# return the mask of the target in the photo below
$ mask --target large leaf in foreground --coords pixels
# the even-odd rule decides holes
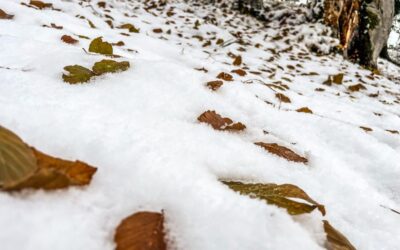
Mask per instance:
[[[356,250],[356,249],[344,235],[338,231],[333,227],[332,227],[328,221],[325,220],[323,221],[324,225],[324,229],[327,235],[326,249],[330,250]]]
[[[113,48],[111,44],[102,40],[102,37],[99,37],[93,40],[92,41],[89,46],[89,52],[97,53],[107,55],[112,55],[113,53]]]
[[[38,168],[36,163],[36,159],[31,149],[16,135],[12,132],[3,127],[0,126],[0,188],[6,188],[11,187],[24,180],[25,180],[34,174]]]
[[[316,208],[320,211],[322,215],[326,214],[324,206],[318,203],[309,197],[303,190],[296,186],[291,184],[285,184],[279,185],[275,184],[251,183],[246,183],[231,181],[221,181],[228,186],[233,190],[238,192],[241,194],[246,195],[266,201],[268,204],[272,204],[282,208],[285,208],[289,214],[293,215],[297,215],[312,212]],[[306,201],[308,203],[299,202],[299,201],[290,199],[290,198],[299,199]]]
[[[164,221],[164,217],[162,213],[148,212],[138,212],[124,219],[116,229],[116,233],[114,239],[117,245],[116,250],[166,250],[166,245],[164,240],[163,225]]]

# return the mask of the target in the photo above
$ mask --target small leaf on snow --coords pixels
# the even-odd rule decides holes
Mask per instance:
[[[233,81],[233,76],[227,73],[223,72],[222,72],[218,74],[217,78],[220,79],[227,81]]]
[[[332,82],[339,85],[343,83],[344,74],[342,73],[338,73],[340,74],[334,75],[332,77]]]
[[[42,189],[51,190],[65,188],[69,186],[80,186],[89,184],[97,169],[83,162],[77,161],[73,162],[53,157],[45,154],[33,148],[31,148],[35,156],[38,168],[36,172],[29,178],[11,187],[6,189],[10,191],[19,190],[26,188]]]
[[[197,118],[200,122],[206,123],[210,125],[215,129],[217,130],[221,130],[226,131],[224,130],[231,131],[241,131],[245,129],[246,127],[245,125],[239,122],[238,123],[234,123],[231,119],[222,117],[214,111],[206,111]]]
[[[362,126],[359,127],[365,131],[366,132],[370,132],[374,130],[368,127]]]
[[[161,33],[164,31],[160,28],[156,28],[152,30],[154,31],[152,32],[157,33]]]
[[[14,15],[7,14],[6,12],[1,9],[0,10],[0,19],[13,19]]]
[[[94,74],[99,75],[107,73],[114,73],[120,71],[125,71],[130,67],[130,63],[127,61],[118,62],[113,60],[103,60],[99,62],[96,62],[92,68],[92,72],[93,70]]]
[[[215,91],[219,89],[223,84],[223,81],[217,80],[215,81],[213,81],[207,82],[207,87],[208,87],[213,90]]]
[[[112,55],[113,53],[113,49],[111,44],[107,42],[103,42],[102,39],[102,37],[99,37],[95,39],[90,43],[89,50],[91,52],[107,55]]]
[[[48,8],[52,8],[54,6],[50,3],[45,3],[41,1],[35,0],[31,0],[29,4],[36,7],[40,9]]]
[[[0,188],[6,188],[11,187],[30,177],[37,170],[37,166],[35,157],[31,149],[15,134],[4,127],[0,126]]]
[[[118,28],[123,29],[128,29],[129,32],[134,33],[139,33],[140,31],[141,30],[135,27],[135,26],[129,23],[125,24],[124,24],[118,27]]]
[[[163,228],[164,218],[163,214],[159,213],[151,212],[138,212],[126,218],[121,222],[117,228],[115,233],[114,240],[116,244],[116,250],[166,250],[166,244],[164,239],[164,235]]]
[[[242,58],[240,55],[238,56],[234,59],[233,64],[235,66],[240,66],[242,63]]]
[[[287,103],[291,103],[291,102],[290,98],[281,93],[276,93],[275,96],[277,98],[282,102]]]
[[[275,184],[251,183],[246,183],[230,181],[221,181],[233,190],[239,192],[240,194],[247,195],[251,197],[260,199],[265,201],[269,204],[275,205],[281,208],[285,208],[289,214],[293,215],[297,215],[312,212],[316,208],[320,211],[322,215],[326,214],[324,206],[318,203],[309,197],[303,190],[296,186],[291,184],[285,184],[279,185]],[[290,199],[290,198],[299,199],[303,200],[309,203],[309,204]]]
[[[365,90],[367,88],[362,84],[357,84],[355,85],[349,86],[348,89],[353,92],[356,92],[361,90]]]
[[[400,132],[396,130],[385,130],[388,132],[394,134],[400,134]]]
[[[356,249],[344,235],[331,226],[329,222],[325,220],[323,220],[324,226],[324,231],[325,231],[327,235],[326,248],[329,250],[356,250]]]
[[[277,155],[286,159],[289,161],[304,163],[307,163],[308,161],[306,158],[302,157],[291,150],[283,146],[279,145],[275,143],[270,143],[258,142],[254,144],[262,147],[269,152],[273,154]]]
[[[237,70],[232,70],[231,72],[236,74],[240,76],[244,76],[247,75],[246,71],[245,71],[241,69],[235,69]]]
[[[78,40],[75,39],[68,35],[63,35],[61,38],[62,41],[68,44],[74,44],[78,43]]]
[[[88,82],[90,79],[90,78],[94,76],[94,74],[91,70],[79,65],[75,65],[71,66],[68,66],[64,67],[64,71],[65,70],[70,74],[63,74],[63,76],[62,77],[65,82],[72,84]]]
[[[295,111],[299,112],[313,114],[312,110],[307,107],[303,107],[298,109]]]

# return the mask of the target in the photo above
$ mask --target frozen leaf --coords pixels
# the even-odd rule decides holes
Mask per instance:
[[[279,145],[275,143],[270,143],[258,142],[254,144],[262,147],[269,152],[273,154],[277,155],[286,159],[289,161],[304,163],[307,163],[308,161],[306,158],[302,157],[291,150],[283,146]]]
[[[91,52],[107,55],[112,55],[113,53],[113,49],[111,44],[107,42],[103,42],[102,39],[102,37],[99,37],[95,39],[90,43],[89,50]]]
[[[70,36],[66,35],[63,35],[61,38],[62,41],[69,44],[74,44],[78,43],[78,40],[75,39]]]
[[[227,81],[233,81],[233,79],[232,75],[229,74],[224,72],[220,72],[222,73],[218,74],[217,78],[220,79]]]
[[[125,71],[130,67],[130,63],[127,61],[118,62],[113,60],[103,60],[99,62],[96,62],[92,68],[92,70],[94,74],[99,75],[107,73],[113,73],[121,71]]]
[[[54,6],[50,3],[46,3],[41,1],[35,0],[31,0],[29,4],[36,7],[40,9],[48,8],[52,8]]]
[[[116,244],[116,250],[166,250],[167,247],[164,238],[165,238],[163,230],[164,218],[163,214],[154,212],[138,212],[126,218],[121,222],[117,228],[115,233],[114,240]]]
[[[247,195],[253,198],[257,198],[265,201],[269,204],[275,205],[281,208],[285,208],[289,214],[293,215],[297,215],[312,212],[316,208],[320,211],[322,215],[326,214],[324,206],[318,203],[312,199],[300,188],[294,185],[290,184],[284,184],[280,185],[274,184],[252,183],[246,183],[231,181],[221,181],[226,185],[233,190],[243,195]],[[305,201],[306,203],[298,201],[298,199]]]
[[[282,102],[287,103],[291,103],[291,102],[290,98],[281,93],[276,93],[275,96],[277,98]]]
[[[0,19],[13,19],[14,15],[7,14],[6,12],[1,9],[0,10]]]
[[[299,112],[313,114],[312,110],[307,107],[303,107],[298,109],[295,111]]]
[[[236,57],[235,58],[233,62],[233,65],[236,66],[240,66],[242,63],[242,58],[240,55]]]
[[[137,28],[133,25],[128,23],[126,24],[124,24],[118,27],[118,28],[123,29],[127,29],[130,31],[128,32],[135,33],[139,33],[140,31],[141,30]]]
[[[215,91],[220,88],[223,84],[223,81],[217,80],[215,81],[211,81],[207,83],[207,87],[208,87],[213,90]]]
[[[244,130],[246,127],[245,125],[239,122],[238,123],[234,123],[231,119],[222,117],[214,111],[206,111],[198,117],[198,121],[209,124],[210,125],[215,129],[217,130],[240,131]]]
[[[72,84],[88,82],[94,75],[94,74],[91,70],[79,65],[74,65],[72,66],[68,66],[64,67],[64,71],[65,70],[69,73],[67,74],[63,74],[63,76],[62,77],[65,82]]]
[[[327,236],[326,247],[329,250],[356,250],[356,249],[344,235],[331,226],[329,222],[325,220],[323,220],[324,228],[324,230]]]
[[[32,151],[17,135],[3,127],[0,126],[0,188],[8,188],[13,186],[30,177],[37,170],[37,166],[35,157]]]
[[[31,148],[34,154],[38,168],[34,174],[27,179],[11,187],[6,188],[10,191],[19,190],[26,188],[42,189],[51,190],[65,188],[69,186],[80,186],[89,184],[97,169],[83,162],[77,161],[69,161],[53,157],[45,154],[33,148]]]
[[[236,74],[240,76],[244,76],[247,75],[246,71],[245,71],[241,69],[235,69],[237,70],[232,70],[231,72]]]

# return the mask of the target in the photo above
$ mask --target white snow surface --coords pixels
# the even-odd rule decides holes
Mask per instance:
[[[386,130],[400,131],[400,85],[344,60],[340,55],[314,55],[307,50],[307,42],[317,39],[325,27],[318,24],[299,24],[286,33],[277,23],[265,27],[253,18],[232,13],[225,16],[212,5],[201,7],[171,0],[166,6],[145,10],[145,1],[108,1],[106,10],[97,6],[96,1],[62,0],[49,0],[59,11],[49,9],[39,10],[21,5],[21,0],[0,0],[0,9],[15,15],[14,20],[0,20],[0,124],[12,130],[31,145],[48,154],[72,160],[79,159],[99,168],[89,186],[56,191],[28,190],[16,193],[0,193],[0,250],[84,249],[89,250],[114,249],[114,230],[122,219],[136,211],[164,211],[169,249],[190,250],[324,249],[324,235],[321,219],[327,219],[359,249],[399,250],[400,234],[400,215],[389,209],[400,210],[400,135]],[[327,215],[323,217],[318,211],[299,216],[289,216],[285,210],[256,199],[236,193],[221,183],[220,179],[298,185],[314,199],[326,207]],[[107,42],[123,41],[125,46],[114,46],[114,53],[131,63],[129,71],[97,77],[86,84],[70,85],[62,81],[63,66],[78,64],[87,67],[106,57],[87,52],[90,41],[76,35],[85,35],[93,39],[100,36]],[[214,110],[223,116],[245,123],[247,130],[238,133],[217,131],[208,125],[199,123],[196,118],[206,110]],[[235,70],[228,52],[241,56],[249,74],[243,77],[233,74],[234,82],[226,82],[216,92],[205,87],[206,82],[216,79],[218,72]],[[293,163],[267,152],[253,143],[258,141],[273,142],[283,145],[308,158],[308,164]],[[201,46],[211,38],[221,38],[225,41],[234,41],[233,32],[241,31],[247,46],[236,43],[221,48],[213,39],[210,46]],[[129,31],[108,27],[105,14],[111,16],[115,27],[129,22],[141,29],[139,34],[121,35]],[[329,75],[345,73],[343,85],[322,85]],[[80,40],[76,46],[63,43],[59,38],[65,34]],[[368,89],[350,93],[347,87],[361,82]],[[280,92],[290,97],[292,103],[280,103],[274,92]],[[290,89],[284,91],[266,86],[262,83],[286,84]],[[308,106],[314,114],[299,113],[294,110]],[[204,17],[217,16],[215,24],[205,23]],[[63,26],[60,30],[41,26],[51,23]],[[97,28],[90,28],[87,21],[76,16],[81,15],[92,21]],[[153,28],[163,28],[163,34],[153,33]],[[165,14],[172,8],[175,15],[169,17]],[[192,35],[201,35],[205,40],[201,42]],[[370,132],[363,131],[360,126],[372,128]],[[202,24],[194,30],[196,19]],[[283,39],[272,39],[281,33]],[[194,68],[207,68],[207,73]],[[399,69],[391,65],[391,73]],[[257,70],[261,75],[249,73]],[[303,73],[317,72],[312,76]],[[305,39],[296,39],[302,34]],[[315,91],[319,87],[326,91]]]

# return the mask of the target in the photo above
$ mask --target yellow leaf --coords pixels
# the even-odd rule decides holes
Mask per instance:
[[[113,49],[111,44],[107,42],[103,42],[102,39],[102,37],[98,37],[91,42],[89,48],[89,52],[92,52],[107,55],[112,55],[113,53]]]

